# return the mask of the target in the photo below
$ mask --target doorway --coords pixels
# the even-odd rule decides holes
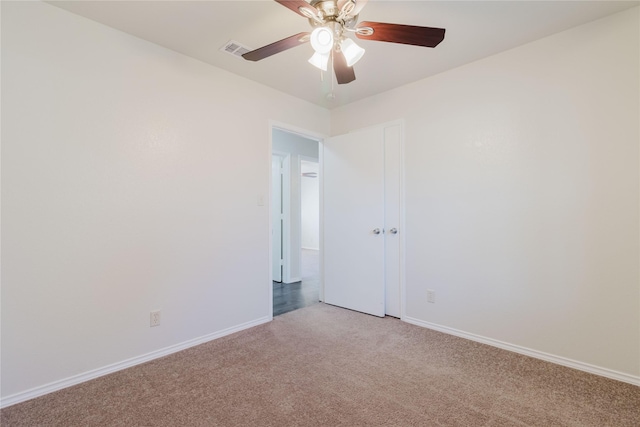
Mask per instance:
[[[319,139],[277,127],[272,127],[272,173],[271,228],[272,290],[272,310],[274,316],[319,302],[320,284],[319,250],[320,246],[319,219]]]

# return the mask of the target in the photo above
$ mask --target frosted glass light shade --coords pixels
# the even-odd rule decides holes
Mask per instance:
[[[328,63],[330,55],[329,53],[322,54],[317,52],[307,61],[311,64],[320,69],[324,71],[327,71]]]
[[[334,42],[333,32],[329,28],[325,27],[317,27],[311,34],[310,41],[313,48],[317,53],[324,54],[328,54],[332,50]]]
[[[343,53],[346,60],[347,66],[351,67],[356,63],[364,56],[365,50],[356,44],[353,40],[346,38],[341,43],[341,49]]]

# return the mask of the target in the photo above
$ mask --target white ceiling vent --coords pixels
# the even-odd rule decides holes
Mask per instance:
[[[242,59],[242,55],[253,50],[235,41],[230,40],[219,50],[228,53],[238,58]]]

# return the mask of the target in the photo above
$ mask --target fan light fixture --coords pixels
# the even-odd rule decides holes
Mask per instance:
[[[333,33],[330,28],[324,27],[319,27],[314,29],[311,35],[310,41],[313,48],[317,53],[324,54],[328,54],[333,47],[334,41]]]
[[[364,56],[365,50],[359,46],[352,40],[346,37],[341,43],[341,49],[344,55],[346,60],[347,66],[351,67],[356,63]]]
[[[334,44],[334,38],[332,30],[327,27],[318,27],[311,33],[310,40],[312,46],[315,51],[314,55],[310,58],[308,62],[323,71],[327,71],[330,54]]]
[[[313,56],[308,60],[309,63],[322,70],[323,71],[327,71],[328,67],[328,63],[330,55],[329,53],[322,54],[317,52],[315,52]]]
[[[307,62],[322,70],[327,71],[330,52],[338,42],[335,41],[333,32],[329,27],[323,26],[313,30],[310,37],[310,41],[315,53]],[[351,67],[363,57],[365,50],[359,46],[352,40],[345,38],[339,42],[340,48],[345,58],[347,66]]]

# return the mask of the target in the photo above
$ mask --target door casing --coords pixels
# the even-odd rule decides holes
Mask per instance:
[[[270,213],[271,231],[272,276],[272,280],[278,282],[282,282],[283,278],[283,189],[283,157],[275,153],[272,154],[271,193],[271,208]]]

